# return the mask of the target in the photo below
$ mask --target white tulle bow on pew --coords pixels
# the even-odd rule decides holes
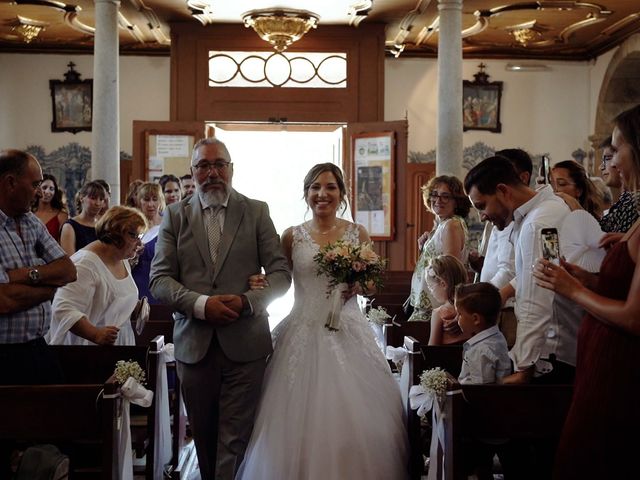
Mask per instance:
[[[132,403],[145,407],[151,406],[153,399],[153,392],[140,385],[133,377],[129,377],[125,382],[120,389],[120,396],[122,397],[121,410],[119,418],[119,435],[117,464],[118,478],[122,480],[133,480],[133,475],[132,453],[131,442],[130,419],[130,411],[129,404]]]
[[[164,466],[171,461],[172,455],[172,442],[170,420],[170,412],[168,390],[167,369],[166,364],[175,361],[174,350],[174,344],[171,343],[167,344],[158,352],[158,366],[156,382],[156,396],[157,406],[155,414],[155,433],[154,454],[155,463],[153,479],[161,479],[164,475]],[[156,352],[149,352],[155,355]]]

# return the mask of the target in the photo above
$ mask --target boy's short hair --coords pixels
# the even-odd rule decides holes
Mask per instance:
[[[470,313],[476,313],[482,315],[488,325],[495,325],[497,321],[502,305],[502,301],[499,290],[493,284],[486,282],[480,282],[478,283],[460,284],[456,286],[455,295],[456,308],[458,305]]]

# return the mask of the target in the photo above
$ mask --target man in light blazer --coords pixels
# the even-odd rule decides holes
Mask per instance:
[[[231,188],[233,167],[226,145],[215,138],[207,138],[196,143],[193,150],[191,169],[196,185],[196,194],[168,207],[163,216],[150,275],[150,289],[156,300],[174,307],[174,337],[177,365],[197,452],[202,479],[232,479],[241,461],[252,430],[255,413],[260,394],[266,357],[273,351],[266,307],[275,298],[285,293],[290,286],[291,276],[266,204],[246,197]],[[248,278],[260,272],[263,267],[269,284],[263,290],[249,290]]]

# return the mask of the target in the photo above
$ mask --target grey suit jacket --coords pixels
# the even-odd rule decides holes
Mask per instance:
[[[174,307],[174,337],[176,358],[183,363],[196,363],[205,356],[215,330],[226,357],[234,361],[246,362],[265,357],[273,352],[266,308],[270,301],[286,292],[291,282],[291,275],[266,203],[248,198],[232,190],[228,201],[217,263],[214,270],[211,260],[201,204],[197,193],[165,209],[156,245],[150,276],[150,289],[156,300]],[[198,296],[203,295],[227,294],[246,295],[252,306],[253,314],[244,315],[228,325],[216,327],[206,321],[193,317],[193,309]],[[263,266],[270,286],[262,290],[249,290],[248,277],[259,272]]]

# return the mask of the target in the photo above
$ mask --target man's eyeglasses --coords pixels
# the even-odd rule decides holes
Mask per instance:
[[[438,199],[445,203],[449,202],[450,200],[454,198],[454,196],[448,193],[445,193],[439,194],[436,192],[430,192],[429,197],[430,201],[434,202]]]
[[[214,162],[205,162],[207,161],[200,162],[194,167],[198,172],[203,173],[208,173],[215,168],[217,172],[221,172],[225,170],[229,166],[231,162],[218,160]]]

